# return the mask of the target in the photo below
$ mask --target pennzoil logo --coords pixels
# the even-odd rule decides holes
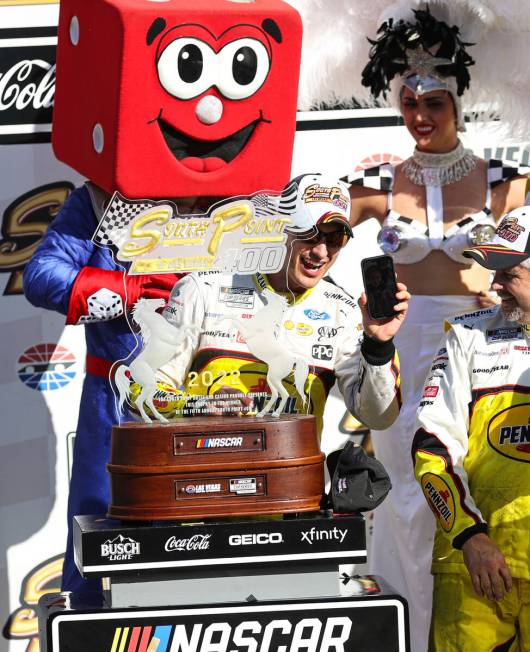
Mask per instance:
[[[58,213],[67,198],[74,188],[70,182],[62,181],[37,187],[15,199],[4,211],[2,218],[0,246],[0,273],[10,274],[7,284],[4,290],[4,295],[15,295],[22,294],[22,274],[24,267],[35,251],[51,222]]]
[[[487,438],[490,445],[493,449],[502,455],[511,459],[522,462],[530,462],[530,402],[511,406],[499,412],[493,416],[488,425]]]
[[[451,490],[448,484],[441,478],[435,474],[427,473],[422,477],[421,485],[430,507],[444,531],[449,532],[453,527],[455,515],[455,501]]]
[[[59,593],[63,562],[63,555],[59,555],[43,562],[33,568],[26,576],[22,582],[20,592],[20,605],[10,616],[2,631],[4,638],[12,640],[27,640],[27,646],[24,652],[39,652],[37,605],[40,598],[47,593]]]

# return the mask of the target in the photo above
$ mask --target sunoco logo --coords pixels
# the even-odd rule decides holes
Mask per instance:
[[[490,421],[488,426],[487,437],[490,446],[496,451],[502,455],[511,459],[523,462],[530,462],[530,403],[518,404],[520,405],[511,406],[497,413]]]
[[[209,549],[211,534],[196,534],[191,537],[178,539],[174,536],[170,537],[166,542],[164,548],[167,552],[178,551],[188,551],[205,550]]]
[[[430,507],[444,531],[449,532],[452,528],[454,523],[455,507],[454,499],[449,485],[440,477],[430,473],[426,473],[422,478],[421,483],[423,491]]]
[[[134,556],[140,554],[140,543],[131,538],[124,537],[120,534],[115,539],[107,541],[101,545],[101,556],[109,559],[110,560],[130,560]]]

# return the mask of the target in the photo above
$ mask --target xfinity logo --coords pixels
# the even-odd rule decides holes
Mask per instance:
[[[124,537],[120,534],[115,539],[104,542],[101,546],[101,556],[106,557],[110,560],[127,560],[132,559],[133,556],[140,554],[140,543],[130,538]]]
[[[341,530],[335,526],[333,529],[325,530],[319,530],[313,526],[309,531],[301,532],[301,540],[312,545],[314,541],[331,540],[335,540],[341,543],[343,542],[348,532],[348,529]]]
[[[319,344],[315,344],[312,348],[312,357],[319,360],[324,360],[328,361],[332,359],[333,355],[333,348],[331,345]]]
[[[254,545],[259,544],[263,545],[272,544],[283,543],[283,537],[281,533],[260,533],[258,534],[231,535],[228,540],[230,546]]]

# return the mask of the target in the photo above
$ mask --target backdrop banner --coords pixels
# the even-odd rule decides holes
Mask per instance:
[[[83,326],[64,326],[64,316],[32,307],[22,295],[22,271],[50,223],[73,188],[84,181],[76,172],[55,160],[50,144],[51,116],[53,103],[58,3],[43,0],[0,0],[0,267],[0,411],[3,416],[0,443],[0,652],[38,652],[36,604],[42,594],[58,589],[66,534],[66,507],[71,456],[84,369],[85,348]],[[389,109],[298,113],[292,175],[319,171],[343,176],[355,168],[389,160],[397,162],[412,150],[412,140]],[[331,276],[357,299],[361,290],[360,257],[379,253],[375,240],[377,225],[373,219],[355,230],[355,237],[342,252]],[[478,155],[528,163],[529,154],[520,143],[499,142],[493,125],[471,125],[464,141]],[[348,414],[335,388],[325,409],[323,447],[326,453],[341,446],[360,427]],[[322,330],[322,339],[326,338],[325,326],[316,322],[310,327]],[[361,442],[366,435],[362,429],[353,438]]]

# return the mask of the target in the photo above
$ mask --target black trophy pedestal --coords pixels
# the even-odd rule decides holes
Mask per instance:
[[[363,563],[366,559],[365,529],[363,516],[333,517],[323,512],[294,518],[262,520],[240,519],[182,525],[173,523],[136,524],[89,516],[75,517],[74,541],[77,566],[84,577],[103,577],[105,599],[98,601],[80,594],[47,594],[39,603],[41,652],[205,652],[211,650],[226,652],[247,652],[251,649],[267,652],[304,650],[357,652],[363,650],[398,652],[409,651],[407,602],[379,578],[339,575],[338,563]]]

